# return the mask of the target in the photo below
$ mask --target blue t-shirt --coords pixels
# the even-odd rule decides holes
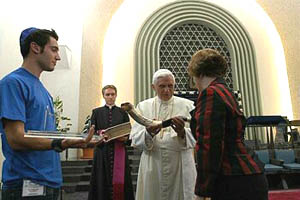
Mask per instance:
[[[2,141],[2,149],[5,159],[3,163],[2,177],[3,187],[13,187],[17,184],[22,183],[23,179],[27,179],[40,184],[55,188],[59,188],[62,184],[62,177],[60,159],[59,154],[53,150],[43,151],[28,150],[26,151],[15,151],[8,144],[5,132],[3,129],[2,119],[4,118],[12,120],[16,120],[24,122],[25,131],[32,130],[40,130],[52,131],[56,130],[52,97],[50,95],[38,78],[23,68],[19,68],[9,74],[0,81],[0,130]]]

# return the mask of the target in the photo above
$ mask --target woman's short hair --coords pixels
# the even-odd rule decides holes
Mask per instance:
[[[192,57],[189,63],[188,68],[188,72],[190,76],[194,77],[198,77],[202,75],[210,77],[222,77],[225,75],[227,68],[227,63],[225,59],[218,51],[211,49],[204,49],[196,52]]]
[[[111,89],[115,90],[116,95],[117,93],[117,88],[113,85],[107,85],[103,87],[102,90],[102,95],[104,95],[105,90],[110,88]]]

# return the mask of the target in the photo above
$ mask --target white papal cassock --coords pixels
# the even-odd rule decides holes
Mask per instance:
[[[170,127],[162,129],[153,139],[145,128],[137,123],[134,123],[130,136],[132,140],[132,146],[143,150],[141,157],[137,183],[136,200],[192,200],[194,196],[194,191],[196,176],[196,171],[193,153],[196,142],[191,133],[188,123],[187,122],[185,127],[186,137],[183,139],[178,137],[176,132]],[[161,120],[176,116],[184,116],[190,118],[190,111],[194,109],[193,101],[173,96],[170,100],[166,102],[162,101],[157,97],[149,99],[139,103],[136,110],[149,119],[157,119]]]

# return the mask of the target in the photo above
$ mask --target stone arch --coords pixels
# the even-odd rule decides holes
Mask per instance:
[[[153,92],[151,89],[152,74],[159,68],[159,55],[160,43],[167,32],[178,24],[194,22],[198,22],[214,29],[224,39],[228,46],[230,51],[233,73],[234,85],[234,89],[241,91],[244,112],[247,116],[254,115],[261,115],[260,95],[259,95],[255,52],[250,38],[241,23],[227,11],[220,7],[208,2],[197,0],[185,0],[183,1],[176,1],[168,4],[154,12],[146,21],[139,32],[136,42],[135,53],[135,103],[153,96]]]

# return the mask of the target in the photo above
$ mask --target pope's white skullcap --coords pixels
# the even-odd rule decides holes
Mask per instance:
[[[158,79],[159,78],[169,76],[171,76],[173,79],[175,83],[175,78],[171,71],[167,69],[160,69],[156,71],[153,75],[152,84],[156,84],[155,83]]]

